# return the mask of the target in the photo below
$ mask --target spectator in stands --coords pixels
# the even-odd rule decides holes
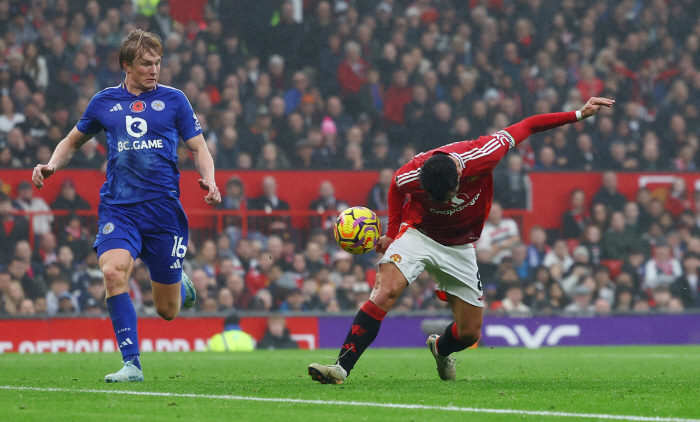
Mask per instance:
[[[304,72],[298,71],[294,73],[292,80],[292,87],[284,94],[285,108],[285,113],[289,114],[297,110],[301,103],[303,98],[308,92],[309,85],[307,76]],[[273,56],[270,60],[279,60],[283,58],[278,56]]]
[[[249,200],[249,209],[254,210],[263,210],[269,213],[273,211],[284,210],[290,210],[289,204],[277,196],[277,184],[276,179],[272,176],[266,176],[262,183],[263,195]],[[254,220],[254,228],[263,233],[268,234],[285,231],[289,228],[289,217],[274,216],[272,217],[259,217]]]
[[[338,66],[337,73],[337,77],[343,99],[349,109],[354,113],[359,111],[359,97],[358,95],[363,84],[367,82],[367,73],[370,68],[370,64],[363,60],[361,56],[362,52],[359,44],[353,41],[350,41],[345,44],[345,60]]]
[[[247,310],[250,302],[253,296],[247,288],[244,281],[243,277],[237,274],[232,274],[227,278],[226,283],[226,287],[230,290],[233,295],[234,299],[234,308],[241,310]]]
[[[594,203],[591,208],[591,219],[590,224],[596,225],[602,230],[607,229],[609,223],[608,218],[609,214],[608,209],[604,204],[599,202],[600,203]]]
[[[592,296],[591,289],[586,285],[580,284],[574,289],[573,298],[573,302],[564,308],[564,312],[570,314],[575,314],[584,315],[593,314],[595,310],[594,306],[592,303]]]
[[[59,233],[57,243],[60,246],[68,246],[72,252],[77,262],[83,262],[85,258],[92,249],[92,243],[88,229],[83,226],[80,217],[74,214],[70,214],[67,219],[67,225]]]
[[[679,261],[672,257],[670,247],[665,240],[656,244],[652,258],[645,263],[644,274],[644,278],[641,289],[649,293],[658,286],[662,284],[670,284],[683,275],[683,270]]]
[[[638,240],[642,233],[640,217],[640,210],[639,205],[635,202],[629,202],[625,203],[624,212],[626,230]]]
[[[682,301],[684,308],[700,308],[700,255],[693,252],[687,252],[682,259],[683,274],[675,280],[671,286],[671,291],[674,296]]]
[[[593,204],[600,203],[604,204],[609,211],[622,211],[627,201],[626,197],[619,192],[617,188],[617,177],[615,173],[610,171],[603,172],[602,186],[594,197],[592,202]]]
[[[290,331],[286,326],[286,319],[281,316],[273,316],[268,319],[268,327],[263,337],[257,344],[257,348],[263,350],[288,349],[294,349],[298,348],[297,343],[291,337]]]
[[[498,172],[494,176],[494,196],[498,198],[503,207],[507,209],[530,209],[532,201],[531,194],[532,187],[530,179],[527,173],[523,167],[523,160],[519,155],[513,154],[508,157],[507,162],[507,168],[503,171]]]
[[[226,192],[217,208],[228,210],[246,210],[248,207],[245,195],[243,183],[239,177],[233,176],[227,181],[226,188]],[[241,223],[241,218],[238,216],[225,216],[225,227],[233,226],[240,227]],[[236,235],[237,239],[240,235],[240,231],[237,231]],[[231,243],[235,243],[234,238]]]
[[[562,230],[564,238],[569,239],[580,239],[589,220],[588,213],[585,207],[585,192],[581,189],[576,189],[571,193],[570,202],[570,208],[562,217]]]
[[[543,266],[548,268],[555,264],[559,265],[565,273],[566,273],[573,264],[573,260],[569,254],[567,243],[564,239],[556,239],[551,250],[547,252],[542,263]]]
[[[282,303],[279,308],[279,312],[301,312],[308,311],[309,309],[305,302],[304,297],[301,290],[296,288],[288,292],[286,299]]]
[[[518,282],[507,285],[505,292],[505,298],[501,301],[501,305],[508,315],[515,316],[526,316],[531,314],[531,309],[522,302],[524,295],[522,285]]]
[[[234,313],[225,318],[223,332],[215,334],[208,342],[208,350],[216,352],[233,351],[253,351],[255,347],[255,340],[241,329],[240,322],[240,317]]]
[[[16,245],[20,240],[29,238],[29,223],[25,217],[17,216],[13,215],[13,208],[11,198],[0,191],[0,222],[2,223],[0,226],[0,262],[7,265],[12,257]]]
[[[547,243],[547,232],[540,226],[534,226],[530,231],[530,244],[527,249],[527,259],[529,266],[533,269],[542,265],[543,264],[546,254],[551,250]]]
[[[634,235],[634,233],[628,230],[625,223],[625,218],[623,213],[619,211],[611,213],[610,226],[605,233],[602,240],[602,259],[608,259],[621,260],[630,253],[638,240]]]
[[[341,212],[349,207],[348,203],[341,199],[337,199],[335,196],[335,188],[331,182],[327,180],[321,182],[319,189],[319,197],[311,202],[308,209],[315,210],[321,215],[327,211]],[[312,221],[312,226],[316,227],[321,226],[326,229],[329,229],[335,221],[335,216],[331,216],[326,219],[323,219],[323,224],[321,224],[321,219],[315,218]]]
[[[32,184],[26,181],[22,181],[18,186],[18,195],[14,205],[17,208],[26,211],[51,211],[48,205],[42,198],[33,196]],[[51,230],[51,225],[54,220],[53,215],[34,215],[32,218],[32,227],[34,235],[38,237],[46,233]]]
[[[345,137],[347,133],[353,125],[353,118],[345,112],[343,105],[339,97],[332,96],[328,98],[326,106],[327,110],[327,116],[331,118],[336,127],[339,137]]]
[[[653,289],[652,297],[653,299],[653,305],[651,309],[658,312],[683,312],[683,304],[678,298],[674,298],[672,295],[668,284],[662,284]]]
[[[46,295],[48,315],[52,316],[59,312],[59,310],[69,311],[71,308],[75,310],[79,309],[77,299],[70,294],[70,282],[65,274],[53,279],[49,287],[50,289]],[[65,298],[70,299],[70,307],[66,305],[61,306],[61,300]]]
[[[107,307],[105,297],[105,290],[104,283],[102,278],[95,277],[89,280],[86,291],[81,292],[77,299],[78,309],[83,313],[89,312],[90,313],[107,313]]]
[[[494,263],[499,264],[503,258],[512,256],[511,247],[521,240],[518,227],[516,222],[509,218],[503,218],[503,211],[500,203],[494,201],[480,238],[475,245],[478,251],[480,249],[488,254],[488,260]]]
[[[79,195],[76,192],[75,184],[72,179],[65,179],[61,185],[61,192],[57,198],[51,204],[51,209],[58,210],[69,210],[73,211],[80,210],[87,210],[91,208],[89,203]]]
[[[366,162],[365,168],[370,169],[374,169],[378,170],[384,168],[395,166],[396,161],[396,157],[392,154],[386,134],[379,132],[374,138],[372,144],[372,153]]]
[[[99,144],[95,138],[93,138],[85,143],[75,154],[70,163],[70,167],[77,168],[81,168],[97,170],[103,170],[106,164],[106,157],[97,149]]]
[[[584,231],[582,242],[579,244],[587,249],[589,256],[590,262],[595,265],[599,264],[601,259],[603,259],[603,250],[601,228],[597,225],[593,224],[589,224]]]
[[[561,166],[557,162],[560,157],[558,157],[555,151],[552,147],[545,145],[540,149],[536,163],[532,170],[539,171],[543,172],[561,170]]]

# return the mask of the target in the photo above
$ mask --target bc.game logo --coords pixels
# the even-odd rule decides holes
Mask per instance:
[[[578,337],[580,334],[580,326],[573,324],[560,325],[553,328],[552,325],[544,324],[539,326],[533,335],[525,325],[514,325],[512,328],[506,325],[490,324],[485,326],[485,335],[488,337],[499,337],[505,340],[509,346],[519,346],[522,341],[522,345],[528,348],[538,348],[545,343],[549,346],[557,345],[563,337]]]

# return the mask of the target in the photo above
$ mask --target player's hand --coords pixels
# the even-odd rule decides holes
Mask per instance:
[[[387,236],[382,236],[377,242],[375,246],[375,251],[381,253],[385,253],[389,246],[393,241],[394,239]]]
[[[615,100],[599,97],[591,97],[583,107],[581,110],[581,114],[584,119],[595,115],[602,106],[611,107],[615,102]]]
[[[220,192],[218,188],[215,184],[207,182],[200,178],[198,181],[201,188],[208,191],[208,193],[205,197],[205,202],[210,205],[216,205],[221,203],[221,196]]]
[[[45,165],[39,164],[34,168],[33,173],[32,180],[34,185],[39,189],[43,188],[44,184],[43,181],[47,178],[54,174],[55,170],[55,165],[51,164]]]

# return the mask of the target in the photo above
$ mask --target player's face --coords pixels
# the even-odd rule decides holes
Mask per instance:
[[[126,66],[127,76],[136,87],[142,91],[149,91],[155,87],[158,80],[161,67],[161,61],[162,57],[155,54],[147,50],[143,55],[135,60],[131,64]]]

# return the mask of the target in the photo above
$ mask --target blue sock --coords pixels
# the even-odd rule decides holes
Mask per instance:
[[[119,347],[125,362],[133,359],[133,363],[137,368],[141,369],[139,358],[139,354],[140,356],[137,329],[137,316],[132,302],[128,293],[124,293],[108,298],[106,300],[112,324]]]
[[[181,281],[181,305],[183,305],[186,299],[186,290],[185,283]]]

